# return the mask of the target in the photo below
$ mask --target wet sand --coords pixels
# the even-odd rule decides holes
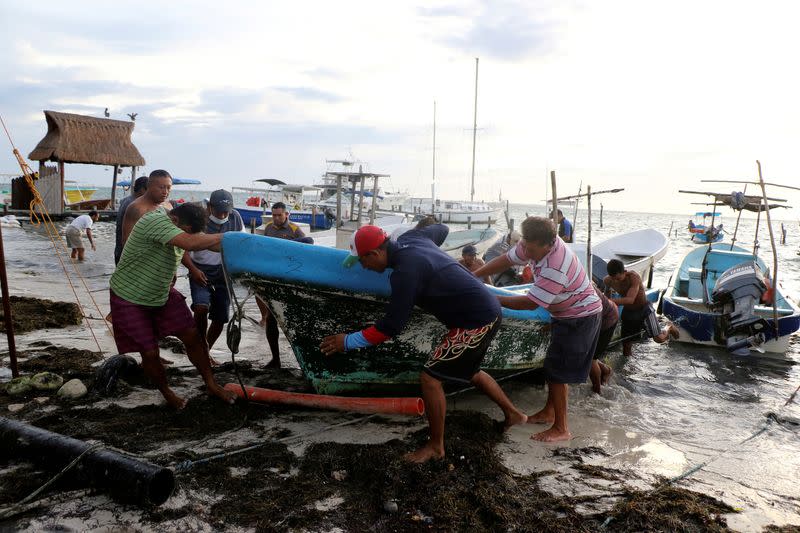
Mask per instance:
[[[539,426],[518,426],[501,435],[492,422],[502,413],[480,394],[469,392],[449,398],[445,460],[418,466],[405,465],[398,457],[422,443],[427,435],[425,420],[405,417],[379,417],[240,404],[230,407],[207,397],[198,374],[185,356],[162,348],[162,356],[175,362],[167,371],[173,388],[190,399],[185,412],[170,412],[158,392],[142,379],[131,378],[110,398],[87,397],[68,403],[52,398],[40,404],[33,394],[19,399],[0,393],[0,413],[75,437],[116,447],[155,463],[172,467],[260,442],[258,449],[180,471],[176,493],[161,507],[145,509],[122,504],[67,479],[45,494],[44,504],[0,524],[0,528],[28,530],[106,530],[116,528],[140,531],[231,530],[363,531],[439,529],[444,530],[597,531],[605,524],[610,531],[672,530],[701,531],[733,529],[755,532],[770,524],[798,523],[798,489],[771,507],[762,501],[776,499],[757,486],[733,481],[721,458],[711,474],[702,472],[672,486],[662,483],[698,463],[700,456],[687,453],[673,442],[607,415],[637,392],[614,381],[601,398],[589,392],[589,385],[571,388],[570,426],[575,437],[569,443],[541,444],[528,439]],[[22,369],[33,373],[47,366],[91,385],[93,365],[115,353],[112,338],[100,319],[108,310],[106,287],[112,266],[91,256],[82,269],[101,309],[86,309],[102,354],[86,325],[41,329],[17,336]],[[306,386],[296,369],[270,370],[263,367],[270,361],[262,331],[246,320],[238,359],[241,378],[248,384],[303,391]],[[12,293],[69,302],[73,298],[51,263],[10,270]],[[21,499],[51,477],[28,463],[0,456],[0,508]],[[502,384],[514,402],[530,413],[544,404],[545,387],[529,380]],[[111,256],[111,243],[101,227],[97,257]],[[222,336],[212,354],[219,361],[231,360]],[[281,351],[285,367],[295,366],[287,341],[281,337]],[[237,381],[228,364],[217,371],[219,382]],[[46,257],[48,242],[21,245],[18,255],[29,246]],[[798,449],[797,433],[781,434],[790,449]],[[642,361],[661,348],[645,344],[642,348]],[[179,278],[178,288],[188,296],[186,278]],[[258,318],[256,306],[249,301],[246,313]],[[25,403],[20,411],[9,413],[11,403]],[[731,429],[744,439],[751,428]]]

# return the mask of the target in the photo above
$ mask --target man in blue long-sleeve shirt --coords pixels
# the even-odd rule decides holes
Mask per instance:
[[[444,425],[446,406],[442,380],[471,384],[489,396],[505,413],[505,427],[527,422],[527,416],[516,408],[492,377],[480,370],[480,365],[501,321],[501,309],[497,300],[478,279],[439,248],[449,232],[447,226],[436,224],[425,228],[408,231],[393,242],[383,230],[375,226],[363,226],[352,236],[351,255],[345,263],[347,267],[359,261],[364,268],[378,272],[393,268],[390,278],[391,294],[386,314],[372,326],[360,331],[327,336],[321,342],[320,349],[326,355],[377,345],[395,336],[405,328],[415,305],[432,314],[450,330],[424,364],[420,379],[430,430],[430,440],[425,446],[405,456],[408,461],[421,462],[444,457]]]

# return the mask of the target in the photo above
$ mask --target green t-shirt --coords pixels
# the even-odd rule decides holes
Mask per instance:
[[[165,304],[168,298],[169,290],[184,252],[183,249],[167,244],[172,239],[183,232],[172,221],[163,208],[159,208],[142,216],[135,225],[125,244],[119,263],[110,280],[110,286],[116,295],[125,300],[139,305],[159,307]]]

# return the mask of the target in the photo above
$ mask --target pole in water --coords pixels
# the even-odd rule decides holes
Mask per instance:
[[[601,202],[600,207],[600,218],[599,222],[600,228],[603,228],[603,205]]]
[[[0,229],[0,283],[2,291],[2,296],[5,325],[8,342],[10,365],[12,373],[12,377],[18,377],[19,373],[17,364],[15,342],[12,312],[9,297],[8,284],[1,226]]]

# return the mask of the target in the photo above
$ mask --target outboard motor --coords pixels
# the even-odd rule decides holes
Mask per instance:
[[[718,342],[725,341],[728,349],[733,355],[749,355],[751,347],[757,347],[765,341],[764,331],[769,325],[763,318],[756,316],[754,308],[768,289],[762,272],[754,260],[730,268],[722,273],[716,282],[712,295],[711,307],[713,311],[720,313],[721,319],[716,332]]]

